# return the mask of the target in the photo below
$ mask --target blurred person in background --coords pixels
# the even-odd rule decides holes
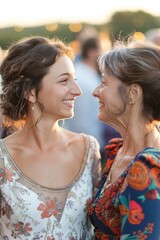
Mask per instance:
[[[97,117],[98,107],[98,103],[92,95],[92,93],[95,88],[100,82],[101,77],[98,68],[97,59],[101,51],[100,44],[97,37],[89,37],[81,42],[81,47],[80,56],[75,63],[75,68],[77,77],[77,81],[82,90],[82,97],[78,98],[75,104],[75,109],[74,107],[75,114],[73,118],[65,121],[64,127],[71,130],[79,133],[83,132],[92,135],[97,138],[97,139],[100,144],[102,157],[104,153],[104,147],[109,139],[119,135],[118,132],[111,127],[99,121]]]
[[[1,65],[0,72],[2,76],[2,88],[1,101],[0,105],[3,116],[10,118],[13,121],[24,121],[24,126],[19,130],[5,138],[0,140],[0,233],[1,239],[20,239],[24,240],[39,239],[63,239],[61,240],[79,239],[90,240],[91,236],[87,221],[87,210],[88,202],[92,197],[99,179],[101,170],[99,145],[96,139],[90,135],[74,133],[59,126],[59,120],[73,117],[74,113],[74,103],[77,97],[81,95],[81,90],[77,84],[74,66],[72,61],[73,57],[73,53],[71,48],[60,41],[41,37],[32,37],[23,40],[11,46]]]
[[[102,73],[102,81],[92,94],[98,98],[100,106],[98,116],[100,120],[114,127],[120,132],[122,139],[112,139],[106,148],[107,152],[107,161],[104,169],[100,186],[89,209],[90,218],[95,228],[95,240],[109,239],[122,240],[141,239],[160,240],[160,141],[160,47],[146,42],[133,42],[129,44],[118,42],[113,48],[102,55],[99,59],[99,66]]]
[[[159,46],[160,46],[160,28],[156,28],[158,29],[151,29],[146,32],[145,35],[148,41],[149,41]]]

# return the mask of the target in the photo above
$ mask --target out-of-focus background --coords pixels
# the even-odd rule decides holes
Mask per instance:
[[[70,44],[74,50],[76,55],[75,64],[78,82],[83,91],[83,96],[77,99],[75,106],[75,117],[70,120],[66,120],[64,127],[71,130],[79,132],[84,132],[95,136],[100,141],[102,156],[104,153],[104,147],[110,138],[119,136],[116,130],[105,124],[100,122],[97,118],[98,108],[98,102],[92,96],[92,92],[99,83],[101,77],[98,70],[97,63],[97,56],[111,47],[114,40],[121,38],[128,38],[131,34],[135,41],[143,41],[148,40],[160,45],[160,5],[159,0],[154,0],[150,1],[144,0],[136,0],[132,1],[120,0],[93,0],[47,0],[43,1],[35,0],[1,0],[0,5],[0,62],[1,62],[7,49],[11,44],[24,37],[38,35],[53,38],[57,37],[63,41]]]
[[[160,27],[160,13],[159,0],[145,1],[147,0],[136,0],[132,1],[120,0],[113,0],[109,1],[105,0],[94,1],[90,0],[62,0],[47,0],[43,1],[35,0],[1,0],[0,5],[0,45],[2,49],[5,49],[14,41],[24,36],[33,35],[42,35],[50,37],[55,36],[55,35],[67,42],[71,42],[76,51],[78,51],[78,43],[77,38],[84,29],[88,28],[83,36],[87,37],[89,35],[98,33],[103,48],[107,48],[110,40],[117,38],[118,35],[126,36],[129,34],[134,33],[136,39],[140,39],[145,37],[144,35],[148,30],[158,28]]]

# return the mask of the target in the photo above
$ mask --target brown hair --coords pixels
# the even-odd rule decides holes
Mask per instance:
[[[28,102],[25,97],[25,96],[29,94],[32,89],[35,89],[37,99],[38,101],[38,94],[41,88],[41,83],[44,76],[48,73],[49,69],[56,61],[58,57],[64,54],[73,59],[74,55],[72,49],[61,41],[57,39],[50,39],[43,37],[32,37],[23,39],[19,42],[13,45],[9,48],[8,53],[1,65],[0,72],[2,76],[2,91],[0,107],[1,109],[1,114],[6,116],[13,120],[25,120],[28,114]],[[43,109],[43,107],[40,103],[41,109]]]
[[[112,76],[117,78],[127,85],[135,84],[139,84],[141,86],[143,93],[143,110],[142,114],[151,122],[154,120],[160,121],[160,47],[157,46],[148,42],[133,42],[128,44],[121,42],[116,42],[112,49],[107,52],[100,57],[98,61],[100,70],[102,71],[106,71]]]

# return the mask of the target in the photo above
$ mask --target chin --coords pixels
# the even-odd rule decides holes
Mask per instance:
[[[99,113],[98,115],[98,119],[101,121],[104,121],[104,117],[103,114]]]
[[[66,116],[64,116],[64,118],[69,119],[74,117],[74,113],[73,112],[69,114],[66,114]]]
[[[63,118],[65,119],[72,119],[74,117],[72,116],[68,117]]]
[[[63,111],[64,118],[70,118],[74,117],[74,111],[72,110],[64,112]]]
[[[98,114],[98,119],[103,122],[107,124],[108,124],[109,120],[110,119],[106,118],[106,114],[104,117],[104,114]]]

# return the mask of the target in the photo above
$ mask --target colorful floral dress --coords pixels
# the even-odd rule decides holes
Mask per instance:
[[[99,189],[89,209],[89,214],[91,221],[95,228],[95,239],[108,240],[143,240],[147,239],[154,240],[160,240],[160,150],[150,147],[146,148],[138,154],[135,157],[126,169],[114,183],[107,188],[104,186],[110,169],[114,161],[116,153],[123,143],[121,139],[113,139],[106,148],[108,157]]]
[[[25,175],[17,166],[9,154],[2,139],[0,142],[0,235],[2,240],[41,240],[87,240],[91,239],[90,232],[87,227],[87,217],[88,203],[92,196],[93,191],[100,177],[101,171],[100,158],[99,149],[95,138],[85,134],[86,150],[83,163],[77,176],[72,183],[64,188],[58,189],[47,188],[38,184]]]

